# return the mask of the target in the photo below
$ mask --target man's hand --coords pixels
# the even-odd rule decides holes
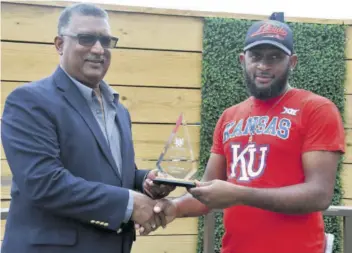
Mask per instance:
[[[166,222],[164,217],[163,214],[155,214],[153,210],[154,206],[156,205],[156,201],[143,194],[137,192],[133,192],[134,202],[133,206],[133,210],[131,219],[137,224],[139,224],[149,231],[154,231],[157,227],[166,225]]]
[[[208,207],[212,209],[221,209],[240,204],[237,196],[236,198],[236,186],[228,182],[221,180],[211,180],[213,181],[201,182],[196,182],[196,187],[188,189],[188,192],[195,198]]]
[[[154,212],[156,216],[162,217],[162,222],[161,226],[164,228],[177,217],[177,207],[175,203],[171,200],[165,199],[161,199],[160,201],[159,199],[153,209]],[[136,229],[139,229],[140,235],[148,235],[148,234],[153,231],[149,228],[139,224],[136,224]],[[158,228],[157,226],[154,230]]]
[[[149,196],[154,199],[159,199],[163,198],[167,196],[176,188],[175,186],[165,185],[157,185],[153,183],[153,178],[154,180],[157,176],[161,176],[163,175],[158,175],[158,169],[157,171],[156,169],[149,172],[147,177],[143,184],[144,192]]]

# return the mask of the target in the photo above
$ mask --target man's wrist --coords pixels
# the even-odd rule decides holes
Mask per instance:
[[[145,175],[142,182],[142,186],[141,189],[142,187],[142,192],[143,194],[147,194],[148,195],[146,192],[144,186],[145,188],[145,182],[148,176],[151,171],[149,170]]]
[[[134,199],[133,194],[131,190],[127,191],[129,192],[129,197],[127,206],[124,219],[123,222],[126,223],[131,219],[134,207]]]
[[[171,199],[170,201],[174,204],[176,212],[176,218],[182,218],[183,216],[183,214],[181,208],[181,201],[180,201],[176,199]]]
[[[231,204],[236,205],[245,205],[245,200],[248,198],[246,197],[249,193],[249,191],[248,191],[250,188],[244,186],[232,184],[233,183],[229,183],[229,194],[230,196],[234,196],[233,201],[234,199],[234,203]]]

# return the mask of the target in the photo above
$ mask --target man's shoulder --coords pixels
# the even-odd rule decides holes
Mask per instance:
[[[229,122],[233,121],[236,116],[239,112],[242,113],[246,111],[246,110],[250,110],[250,102],[251,98],[247,98],[247,99],[239,103],[233,105],[224,109],[220,115],[220,116],[218,119],[217,127],[223,127],[229,123]]]
[[[48,93],[52,88],[50,77],[45,77],[45,78],[20,84],[17,86],[8,94],[7,99],[10,98],[16,98],[24,101],[25,100],[38,100],[38,102],[44,101],[49,97]]]
[[[240,110],[241,111],[245,110],[249,110],[250,108],[250,102],[251,98],[247,98],[247,99],[239,103],[233,105],[225,109],[222,114],[224,115],[222,116],[233,116],[233,114]]]
[[[327,113],[339,113],[338,109],[334,102],[328,98],[318,94],[311,91],[301,89],[297,89],[294,98],[294,102],[292,102],[298,105],[301,109],[303,113],[302,115],[307,116],[311,115],[311,114],[322,110]]]
[[[46,77],[38,80],[27,82],[26,82],[17,86],[13,91],[20,90],[32,91],[34,92],[39,91],[43,89],[47,89],[50,87],[52,87],[48,84],[53,82],[52,81],[51,77]]]
[[[318,107],[325,104],[333,104],[333,102],[329,99],[312,91],[307,90],[303,89],[296,89],[295,100],[298,101],[302,101],[305,105],[318,106]]]

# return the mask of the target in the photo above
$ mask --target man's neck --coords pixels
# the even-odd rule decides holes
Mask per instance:
[[[76,80],[82,84],[92,89],[96,92],[98,92],[98,90],[100,94],[100,90],[99,87],[100,82],[94,85],[90,84],[87,83],[79,79],[72,74],[67,71],[61,63],[60,66],[63,70],[64,70],[66,74],[70,76],[72,78]]]
[[[271,97],[263,98],[258,98],[254,96],[253,97],[255,101],[258,101],[258,103],[270,103],[275,101],[284,95],[290,90],[293,88],[287,83],[287,84],[280,92],[280,93],[275,96]]]
[[[281,96],[288,92],[291,88],[292,87],[288,84],[286,84],[285,88],[283,88],[281,92],[276,96],[276,98]]]
[[[93,87],[94,92],[99,96],[101,96],[101,91],[99,86],[94,88]]]

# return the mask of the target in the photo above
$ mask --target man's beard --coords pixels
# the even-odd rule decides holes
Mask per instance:
[[[289,68],[287,68],[285,72],[278,78],[273,80],[273,81],[269,87],[259,88],[256,86],[254,78],[250,77],[247,71],[245,69],[245,80],[247,88],[249,94],[260,100],[264,100],[276,97],[280,95],[285,89],[286,88],[289,76]]]

